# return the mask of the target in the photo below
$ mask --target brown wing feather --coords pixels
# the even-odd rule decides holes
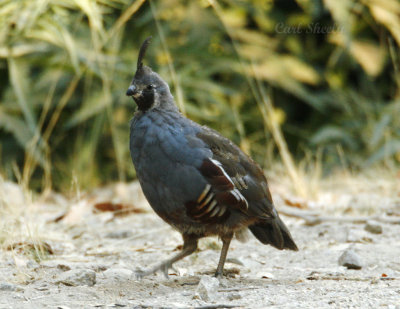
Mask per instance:
[[[199,169],[200,172],[208,182],[204,189],[197,199],[196,201],[189,201],[186,205],[188,216],[197,221],[205,223],[212,223],[224,221],[229,217],[230,211],[235,209],[243,212],[247,212],[248,205],[247,201],[235,186],[229,176],[224,170],[220,162],[210,158],[206,158],[203,162]]]
[[[247,201],[235,186],[230,177],[224,170],[223,167],[219,161],[212,159],[205,159],[199,170],[202,174],[208,181],[211,185],[215,193],[215,199],[219,204],[229,206],[242,211],[247,211],[248,205]]]
[[[213,153],[213,159],[219,162],[223,170],[231,180],[232,184],[235,188],[247,202],[248,206],[245,211],[250,215],[254,215],[262,218],[275,217],[276,213],[266,179],[260,166],[248,156],[241,151],[237,146],[228,139],[222,136],[217,132],[207,127],[203,127],[203,130],[196,136],[206,143]],[[226,202],[232,196],[226,196]]]

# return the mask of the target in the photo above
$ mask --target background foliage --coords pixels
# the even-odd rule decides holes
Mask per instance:
[[[211,126],[233,140],[265,167],[279,154],[286,158],[321,160],[326,172],[337,166],[354,169],[380,164],[396,168],[400,160],[400,3],[396,0],[292,0],[202,1],[54,0],[0,0],[0,172],[4,177],[18,180],[35,189],[55,187],[64,190],[71,188],[71,184],[86,187],[117,180],[128,180],[135,177],[128,150],[128,124],[136,105],[124,95],[133,75],[138,48],[145,37],[154,36],[146,61],[169,82],[181,111],[196,121]]]

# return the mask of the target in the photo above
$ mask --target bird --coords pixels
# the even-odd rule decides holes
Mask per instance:
[[[152,37],[148,37],[141,45],[138,55],[136,71],[126,93],[127,97],[132,97],[138,107],[130,123],[130,153],[139,183],[146,198],[157,215],[182,234],[183,246],[180,252],[150,269],[137,272],[138,278],[161,271],[168,277],[168,270],[173,268],[173,264],[196,251],[199,239],[210,236],[218,236],[222,241],[222,248],[215,274],[216,278],[223,276],[223,270],[231,240],[235,236],[239,239],[249,231],[263,244],[267,244],[281,250],[286,249],[297,251],[298,247],[274,206],[267,180],[260,166],[231,141],[209,127],[200,125],[184,116],[177,107],[168,85],[157,72],[142,64]]]

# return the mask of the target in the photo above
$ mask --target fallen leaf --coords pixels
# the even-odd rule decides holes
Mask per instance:
[[[307,201],[304,200],[299,198],[290,198],[284,197],[283,199],[286,205],[297,208],[303,209],[308,208],[308,204]]]
[[[137,208],[130,204],[117,203],[109,202],[100,202],[102,203],[98,203],[94,204],[94,212],[113,212],[115,216],[116,215],[126,215],[132,213],[145,213],[145,210],[138,208]]]

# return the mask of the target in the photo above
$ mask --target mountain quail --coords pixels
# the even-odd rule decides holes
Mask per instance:
[[[262,170],[257,163],[239,149],[235,144],[215,131],[205,126],[201,126],[182,115],[177,108],[167,83],[149,67],[143,65],[142,61],[151,38],[150,36],[143,43],[139,52],[136,72],[126,94],[134,99],[139,108],[130,123],[130,152],[142,190],[154,211],[166,222],[182,234],[184,243],[182,251],[148,271],[142,271],[139,277],[162,270],[166,276],[173,263],[193,253],[197,248],[198,238],[216,235],[220,237],[223,244],[215,276],[221,276],[231,239],[249,229],[260,242],[271,245],[278,249],[298,250],[290,232],[280,218],[274,206],[267,182]]]

